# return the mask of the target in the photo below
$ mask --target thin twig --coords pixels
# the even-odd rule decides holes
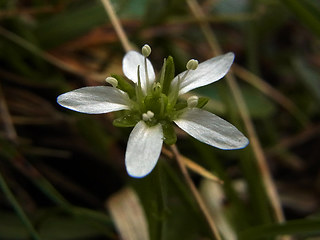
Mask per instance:
[[[240,89],[233,75],[230,72],[226,77],[229,86],[234,97],[236,103],[238,107],[250,140],[253,151],[256,157],[258,168],[262,178],[266,191],[268,197],[276,220],[279,222],[285,222],[284,217],[281,206],[279,197],[274,183],[271,176],[269,168],[266,162],[266,159],[259,141],[253,124],[248,111],[247,107]],[[208,23],[199,20],[200,26],[214,55],[221,55],[222,52],[214,34],[210,27]],[[196,0],[187,0],[188,5],[195,18],[199,19],[203,18],[203,13],[201,8]]]
[[[128,51],[132,50],[132,48],[127,37],[119,20],[109,0],[101,0],[102,3],[104,7],[110,18],[110,20],[118,36],[125,51],[128,52]]]
[[[207,207],[198,190],[194,184],[188,172],[185,162],[181,156],[176,146],[177,145],[171,145],[171,149],[177,161],[183,175],[196,201],[200,208],[200,209],[204,216],[210,228],[215,239],[220,240],[221,240],[221,238],[215,223],[214,222]]]

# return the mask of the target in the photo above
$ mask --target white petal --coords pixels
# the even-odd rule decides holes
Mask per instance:
[[[155,166],[157,162],[160,155],[163,141],[163,134],[161,124],[150,127],[143,121],[139,121],[132,131],[129,137],[128,143],[125,156],[125,162],[127,171],[130,176],[140,178],[145,176],[151,172]]]
[[[225,75],[229,70],[233,62],[234,58],[234,54],[230,52],[229,53],[213,58],[201,63],[196,70],[190,70],[185,79],[181,81],[179,95],[188,92],[193,89],[210,84],[220,79],[225,76]],[[172,82],[172,85],[177,84],[178,80],[178,76],[183,77],[186,71],[176,76]]]
[[[215,147],[226,150],[231,149],[239,149],[245,147],[248,143],[248,139],[235,127],[226,121],[219,117],[211,113],[201,109],[197,108],[193,108],[188,110],[184,113],[178,119],[174,121],[178,126],[192,136],[200,141]]]
[[[140,77],[142,88],[142,89],[146,90],[146,78],[145,71],[144,56],[141,54],[135,51],[130,51],[124,56],[123,61],[123,71],[125,76],[131,80],[136,83],[138,83],[138,79],[137,74],[139,64],[140,66]],[[155,78],[155,73],[152,65],[150,61],[147,59],[147,70],[150,84],[154,82]]]
[[[68,108],[75,111],[84,113],[93,114],[98,114],[111,112],[120,110],[129,109],[128,103],[130,101],[126,93],[118,89],[112,87],[104,86],[96,86],[94,87],[86,87],[74,90],[63,94],[57,97],[57,102],[62,106]]]

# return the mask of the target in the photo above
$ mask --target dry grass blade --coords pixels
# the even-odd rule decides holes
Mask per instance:
[[[181,158],[184,162],[187,168],[198,174],[206,179],[216,182],[220,184],[223,184],[223,181],[204,168],[188,158],[181,154],[180,153]],[[164,148],[162,148],[162,153],[170,158],[174,158],[174,156],[171,151],[168,150]]]
[[[237,238],[236,234],[230,223],[226,217],[223,204],[225,199],[225,193],[223,192],[223,188],[218,184],[211,181],[205,180],[204,179],[201,183],[200,190],[201,195],[202,195],[204,200],[209,208],[210,213],[212,217],[215,221],[219,230],[224,237],[224,239],[231,240],[236,240]]]
[[[222,239],[218,230],[216,224],[214,220],[211,216],[208,208],[197,188],[193,182],[189,174],[184,161],[181,156],[181,155],[176,146],[177,145],[171,145],[171,149],[173,154],[176,159],[180,169],[184,177],[186,182],[196,201],[208,224],[212,233],[213,237],[217,240],[221,240]]]
[[[121,235],[121,239],[126,240],[149,240],[148,226],[145,214],[141,204],[135,192],[130,188],[126,188],[115,194],[108,199],[106,204],[118,231]]]
[[[191,160],[184,157],[181,158],[185,161],[186,166],[191,170],[197,173],[205,178],[216,182],[220,184],[223,184],[223,181],[208,171],[204,168],[192,161]]]
[[[101,0],[102,3],[105,9],[108,14],[116,32],[119,37],[120,40],[122,45],[126,52],[127,52],[133,49],[126,35],[118,18],[114,11],[114,10],[109,0]]]

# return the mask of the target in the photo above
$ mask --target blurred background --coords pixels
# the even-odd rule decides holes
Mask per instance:
[[[20,240],[29,239],[134,239],[211,239],[210,231],[180,172],[176,162],[164,155],[153,172],[143,179],[133,179],[128,176],[124,167],[124,156],[127,140],[131,129],[113,127],[113,114],[95,115],[80,114],[60,107],[56,102],[57,95],[84,86],[105,85],[104,79],[111,74],[122,74],[122,58],[125,52],[101,2],[80,0],[0,0],[0,7],[0,239]],[[320,188],[320,2],[316,0],[210,0],[197,1],[205,15],[200,19],[195,17],[187,2],[182,0],[119,0],[112,3],[130,41],[138,49],[147,42],[152,48],[151,60],[156,70],[160,71],[164,57],[173,56],[177,73],[184,71],[186,62],[192,58],[203,61],[215,55],[203,30],[202,22],[214,33],[223,53],[233,51],[236,57],[232,70],[249,111],[249,117],[253,122],[272,176],[279,194],[287,224],[279,226],[274,218],[252,146],[241,150],[225,151],[209,147],[180,132],[177,144],[181,153],[223,180],[225,184],[212,186],[202,175],[191,172],[194,181],[201,190],[217,221],[224,239],[273,239],[280,234],[294,234],[294,239],[320,239],[320,220],[319,216]],[[226,79],[194,91],[210,98],[207,109],[229,121],[248,136],[237,105]]]

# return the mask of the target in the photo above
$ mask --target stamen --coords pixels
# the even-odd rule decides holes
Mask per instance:
[[[118,86],[118,82],[117,79],[116,79],[113,77],[107,77],[105,80],[106,82],[110,84],[115,88]]]
[[[197,69],[198,65],[198,61],[194,59],[191,59],[191,61],[190,59],[186,65],[186,68],[189,70],[193,70]]]
[[[187,70],[183,76],[182,76],[181,81],[182,83],[188,74],[190,70],[194,70],[197,69],[198,65],[198,61],[194,59],[192,59],[188,61],[186,65]]]
[[[197,106],[198,104],[198,100],[200,99],[196,96],[192,96],[187,99],[187,103],[189,108],[193,108]]]
[[[145,44],[142,48],[142,54],[144,57],[148,57],[151,53],[151,47],[147,44]]]
[[[142,115],[142,119],[146,122],[151,120],[154,116],[154,113],[152,111],[148,110],[147,113],[143,113]]]
[[[149,84],[148,70],[147,67],[147,58],[146,57],[144,59],[145,71],[146,85],[146,89],[148,93],[150,87]]]
[[[147,113],[147,115],[150,119],[154,117],[154,113],[152,111],[148,110]]]
[[[145,121],[145,122],[150,120],[150,119],[146,113],[143,113],[142,116],[143,121]]]
[[[145,72],[146,84],[146,88],[147,92],[149,91],[150,87],[148,74],[147,63],[147,58],[151,53],[151,47],[149,45],[145,44],[142,48],[142,54],[144,57]]]

